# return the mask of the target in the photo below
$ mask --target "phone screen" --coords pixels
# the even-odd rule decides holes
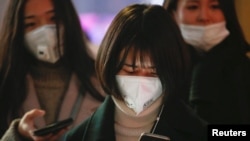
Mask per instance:
[[[57,122],[46,126],[46,127],[39,129],[38,129],[33,132],[35,134],[33,135],[39,136],[43,136],[47,135],[51,133],[54,134],[61,130],[61,129],[65,128],[71,124],[73,123],[73,119],[71,118],[70,118],[60,121]]]
[[[170,141],[170,138],[166,136],[156,134],[148,133],[142,133],[142,135],[140,137],[139,141]]]

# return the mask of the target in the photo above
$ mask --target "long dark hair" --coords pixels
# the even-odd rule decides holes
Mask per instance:
[[[244,53],[250,49],[249,46],[249,45],[244,35],[241,27],[239,22],[235,7],[235,0],[218,0],[220,6],[222,10],[226,20],[226,24],[228,31],[229,29],[230,34],[228,38],[230,38],[231,39],[226,41],[230,41],[230,45],[241,50]],[[173,15],[173,12],[176,11],[178,0],[164,0],[163,5],[164,8]]]
[[[98,54],[96,62],[96,67],[97,75],[106,93],[121,99],[121,95],[117,86],[115,77],[117,73],[121,68],[127,55],[131,48],[135,48],[135,55],[136,51],[141,52],[140,57],[144,59],[145,55],[149,55],[152,60],[162,84],[165,97],[171,95],[177,95],[183,87],[183,79],[184,81],[189,68],[189,57],[187,52],[187,48],[181,35],[179,29],[174,20],[161,6],[133,4],[123,9],[116,15],[102,41]],[[120,52],[124,52],[122,57]]]
[[[27,75],[29,67],[32,62],[32,58],[31,56],[24,47],[24,26],[23,22],[24,16],[24,7],[27,0],[10,0],[6,9],[1,29],[0,36],[0,116],[0,137],[4,133],[11,119],[17,118],[19,115],[20,108],[26,97],[26,93],[25,76]],[[87,38],[85,34],[81,28],[79,19],[71,1],[67,0],[62,1],[60,0],[52,0],[54,7],[56,18],[58,24],[58,21],[63,24],[64,28],[64,60],[68,66],[67,67],[71,68],[75,72],[82,84],[81,89],[83,95],[87,91],[95,98],[100,101],[103,101],[104,97],[95,89],[94,84],[89,80],[95,74],[94,59],[90,57],[88,53],[86,44]]]

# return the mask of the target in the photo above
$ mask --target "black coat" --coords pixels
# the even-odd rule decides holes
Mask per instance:
[[[159,122],[154,133],[164,135],[170,137],[171,141],[202,141],[206,140],[206,123],[198,118],[192,111],[192,110],[183,103],[177,100],[168,100],[164,108]],[[115,141],[114,120],[114,112],[115,106],[111,97],[107,96],[106,100],[104,102],[90,118],[77,127],[68,132],[65,139],[67,141]]]
[[[208,53],[201,55],[197,55],[197,53],[191,49],[192,51],[192,56],[194,64],[191,82],[190,97],[190,102],[193,106],[198,115],[210,123],[215,124],[239,124],[246,123],[250,124],[250,62],[244,53],[240,49],[240,47],[235,47],[234,48],[228,37],[224,42],[213,48]]]

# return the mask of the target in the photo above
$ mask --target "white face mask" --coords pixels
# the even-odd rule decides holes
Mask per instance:
[[[53,63],[57,62],[60,58],[59,52],[58,51],[56,47],[57,45],[56,26],[57,25],[44,25],[30,32],[25,35],[26,46],[27,48],[31,53],[33,55],[39,60],[46,62]],[[62,47],[58,47],[61,49],[62,49]]]
[[[151,77],[133,76],[117,75],[116,78],[119,88],[121,92],[126,105],[133,110],[136,114],[137,115],[152,104],[157,98],[161,96],[162,92],[162,87],[160,79],[156,77]]]
[[[220,22],[222,23],[218,23],[206,26],[198,26],[181,24],[179,25],[183,37],[186,42],[187,43],[191,45],[198,50],[204,51],[206,52],[210,50],[213,47],[218,44],[223,40],[229,35],[229,31],[226,29],[225,22]]]

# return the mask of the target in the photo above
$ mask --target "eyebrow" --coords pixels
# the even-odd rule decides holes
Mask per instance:
[[[26,16],[23,18],[27,19],[31,19],[35,17],[34,15],[29,15],[31,16]],[[48,11],[44,14],[47,14],[54,13],[54,9]]]

